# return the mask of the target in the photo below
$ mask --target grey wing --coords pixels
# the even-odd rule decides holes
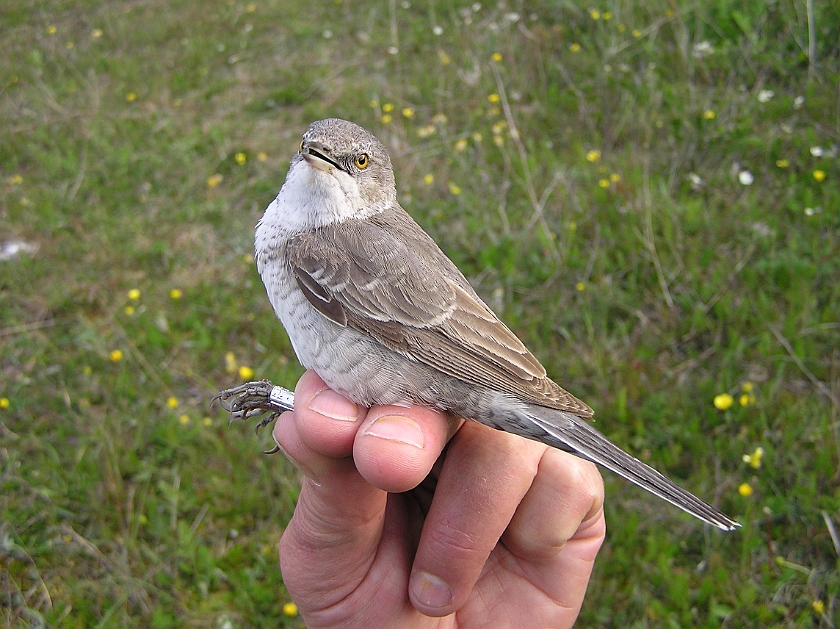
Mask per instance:
[[[474,384],[517,396],[527,401],[590,417],[592,409],[548,379],[544,368],[522,343],[473,292],[464,278],[424,232],[405,215],[411,223],[410,233],[402,237],[375,221],[347,221],[295,237],[288,244],[289,259],[298,284],[310,303],[325,316],[338,323],[361,331],[391,349],[449,375]],[[416,249],[421,247],[430,248],[421,256]]]

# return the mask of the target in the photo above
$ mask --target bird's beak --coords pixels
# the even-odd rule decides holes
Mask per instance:
[[[322,171],[328,172],[334,168],[339,169],[339,165],[328,157],[325,149],[321,143],[313,141],[311,142],[304,142],[301,147],[301,154],[308,164]]]

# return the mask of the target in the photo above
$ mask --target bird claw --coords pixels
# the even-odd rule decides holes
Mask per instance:
[[[275,421],[283,411],[293,410],[293,393],[266,380],[247,383],[221,391],[214,396],[211,401],[211,407],[218,402],[230,415],[229,424],[238,419],[246,420],[252,417],[264,415],[255,427],[255,432],[259,432],[261,428]],[[281,450],[276,447],[265,453],[272,454]]]

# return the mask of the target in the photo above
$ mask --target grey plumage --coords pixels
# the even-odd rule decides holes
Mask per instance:
[[[566,450],[605,467],[706,522],[728,531],[738,524],[614,445],[585,421],[593,415],[589,407],[548,378],[543,366],[478,296],[461,273],[432,240],[398,204],[389,154],[373,135],[352,122],[330,119],[313,123],[305,133],[284,184],[256,228],[256,261],[272,305],[287,331],[301,364],[316,371],[329,386],[359,404],[420,403]]]

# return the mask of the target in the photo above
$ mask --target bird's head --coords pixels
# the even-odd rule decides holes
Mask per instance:
[[[334,204],[343,206],[339,220],[353,216],[373,214],[396,202],[395,182],[390,158],[385,148],[374,135],[355,123],[335,118],[313,122],[303,135],[298,154],[293,158],[291,172],[300,169],[308,184],[315,187]]]

